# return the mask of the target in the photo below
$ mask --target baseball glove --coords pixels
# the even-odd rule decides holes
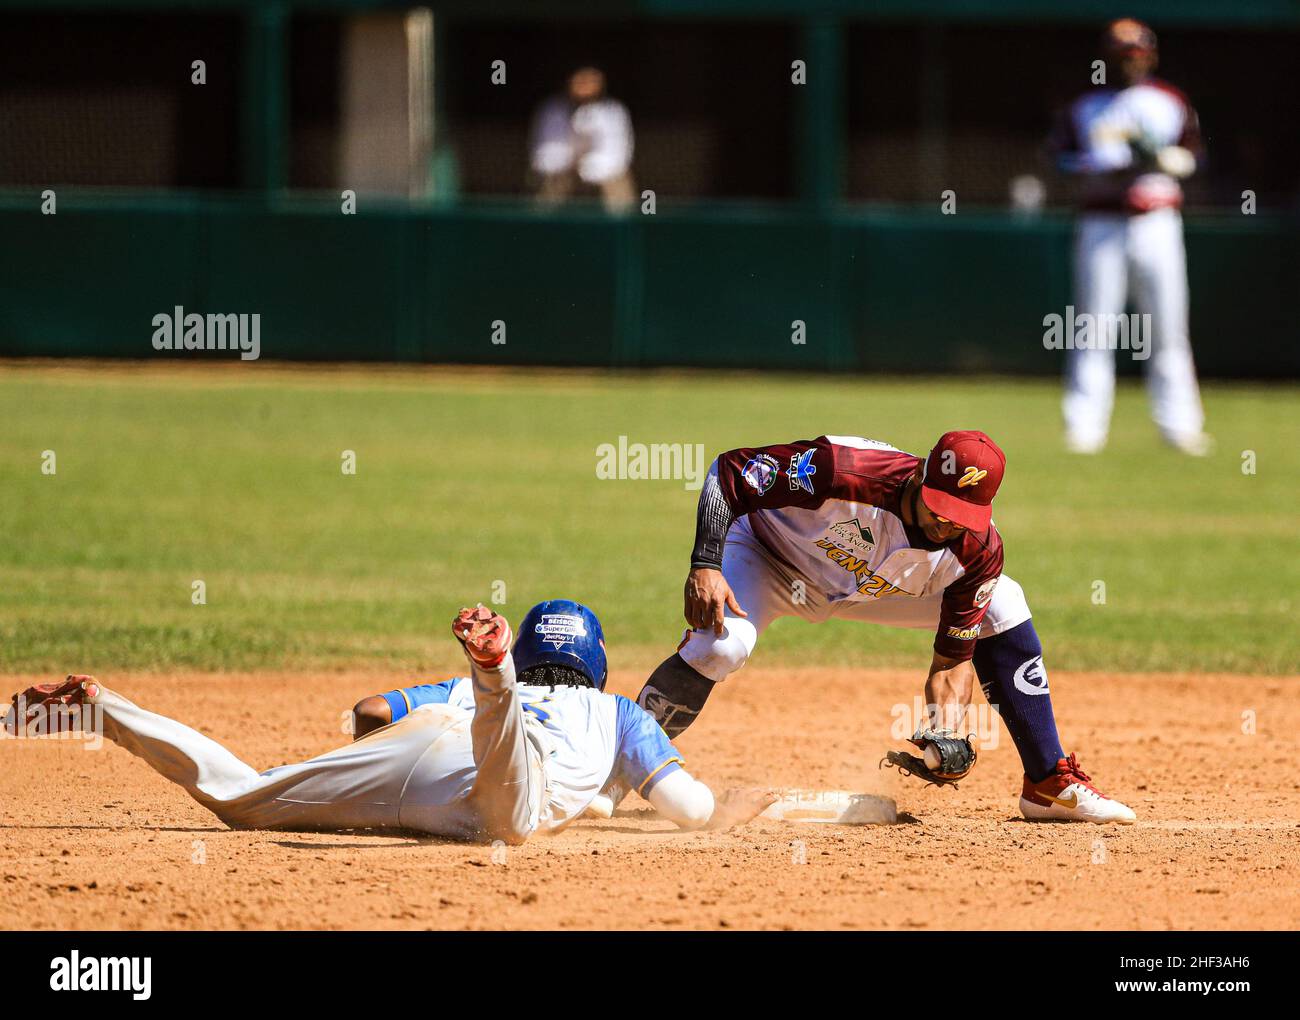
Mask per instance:
[[[915,735],[910,742],[921,749],[923,757],[897,751],[888,751],[881,763],[896,767],[906,775],[914,775],[934,785],[955,785],[967,776],[976,763],[977,753],[970,736],[963,739],[950,730],[926,730]]]

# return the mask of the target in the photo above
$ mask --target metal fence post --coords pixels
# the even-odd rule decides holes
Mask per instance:
[[[242,181],[245,188],[269,192],[284,188],[287,183],[286,131],[288,23],[289,19],[286,5],[276,0],[268,0],[262,4],[250,6],[244,17],[243,78],[240,117],[243,174]]]
[[[806,62],[807,84],[801,87],[802,101],[797,105],[798,114],[795,153],[800,198],[804,203],[820,212],[825,212],[840,199],[842,184],[842,156],[844,71],[842,25],[836,18],[819,17],[806,20],[801,27],[803,53],[799,56]]]

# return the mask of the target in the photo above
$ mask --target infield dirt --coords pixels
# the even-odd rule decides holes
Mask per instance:
[[[894,796],[903,815],[896,827],[848,828],[760,821],[727,833],[681,834],[633,796],[612,821],[581,820],[563,833],[511,849],[461,845],[408,834],[233,832],[124,750],[58,740],[0,740],[0,872],[6,907],[0,926],[17,929],[218,928],[621,928],[1292,929],[1300,915],[1300,784],[1296,776],[1300,707],[1293,694],[1297,677],[1052,674],[1053,696],[1065,743],[1102,789],[1134,807],[1140,822],[1130,827],[1025,823],[1017,810],[1020,764],[1005,730],[959,790],[930,788],[876,765],[890,741],[891,707],[913,702],[919,677],[898,671],[750,670],[724,684],[680,744],[692,773],[714,786],[758,785],[867,791]],[[309,757],[346,741],[342,715],[358,697],[410,682],[402,676],[353,672],[321,675],[271,674],[104,675],[105,683],[143,705],[197,726],[259,769]],[[634,695],[640,677],[616,674],[610,689]],[[52,677],[7,676],[5,693]]]

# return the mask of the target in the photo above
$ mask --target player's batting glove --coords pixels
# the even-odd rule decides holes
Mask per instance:
[[[512,641],[512,632],[509,624],[504,617],[485,607],[480,603],[476,608],[462,608],[452,624],[453,635],[461,642],[468,658],[481,668],[493,669],[499,667],[508,655]]]
[[[885,761],[908,775],[914,775],[934,785],[953,785],[967,776],[976,763],[977,753],[970,737],[961,738],[952,730],[925,730],[916,734],[910,741],[922,751],[922,757],[899,751],[887,751]]]

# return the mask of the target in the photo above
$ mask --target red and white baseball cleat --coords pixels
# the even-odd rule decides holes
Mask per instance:
[[[47,710],[61,706],[83,705],[88,699],[93,699],[99,695],[100,686],[93,676],[69,674],[62,682],[34,685],[12,696],[10,710],[4,720],[6,729],[14,734],[20,724],[25,727],[34,721],[38,724],[36,732],[43,732],[51,726]]]
[[[1128,824],[1136,821],[1136,814],[1125,805],[1104,795],[1091,784],[1090,777],[1079,768],[1075,754],[1058,761],[1055,772],[1038,783],[1032,783],[1026,775],[1019,804],[1023,816],[1030,821],[1073,821]]]
[[[463,608],[458,614],[452,625],[453,634],[462,644],[470,661],[482,668],[492,669],[500,666],[508,653],[512,642],[512,631],[506,618],[481,605],[474,608]]]

